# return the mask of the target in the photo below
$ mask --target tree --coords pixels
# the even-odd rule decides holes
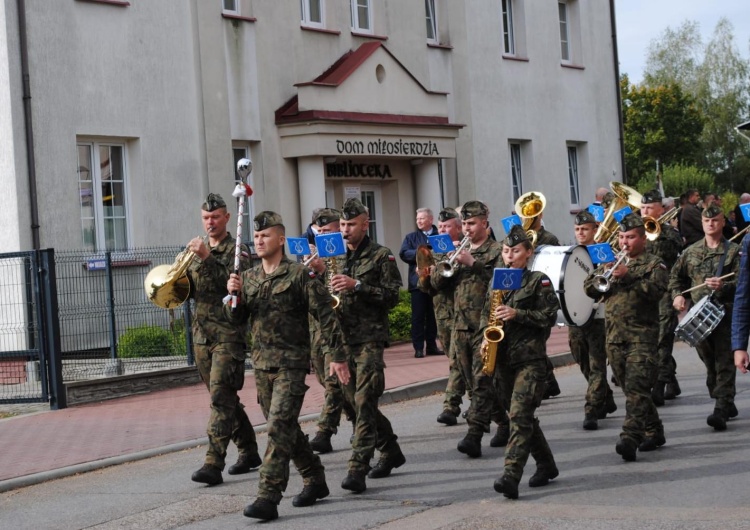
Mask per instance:
[[[636,182],[649,172],[655,170],[657,161],[664,166],[679,163],[693,165],[700,162],[701,133],[703,129],[703,120],[692,97],[683,93],[679,85],[672,82],[654,87],[631,85],[626,75],[621,80],[626,168],[629,182]]]

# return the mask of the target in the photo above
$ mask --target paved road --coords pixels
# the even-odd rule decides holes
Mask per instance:
[[[388,479],[368,480],[368,492],[356,496],[338,488],[346,470],[348,429],[334,439],[335,453],[323,456],[332,495],[312,508],[292,508],[289,498],[301,489],[299,477],[293,470],[287,496],[280,506],[280,519],[273,523],[274,528],[301,528],[472,529],[476,528],[539,529],[599,528],[612,529],[729,529],[750,528],[747,487],[750,482],[750,449],[747,442],[750,429],[750,379],[739,376],[737,404],[741,414],[725,433],[716,433],[704,423],[713,406],[705,391],[703,369],[693,350],[679,344],[677,352],[683,395],[660,410],[666,429],[667,445],[658,451],[639,455],[636,463],[625,463],[613,452],[624,410],[622,393],[615,393],[620,409],[595,432],[582,431],[584,382],[576,367],[557,369],[563,395],[544,403],[539,415],[562,475],[547,488],[529,489],[525,482],[534,470],[531,461],[523,480],[518,501],[508,501],[492,490],[492,482],[501,474],[502,450],[489,448],[485,436],[482,459],[471,460],[455,451],[456,444],[465,432],[465,426],[443,427],[434,422],[442,399],[436,396],[384,406],[404,447],[408,463]],[[197,448],[121,465],[0,494],[0,528],[59,529],[85,528],[108,529],[140,528],[225,529],[248,528],[258,523],[240,515],[257,490],[257,473],[225,479],[225,484],[210,489],[190,482],[189,475],[202,463],[203,449]],[[315,425],[308,423],[303,428],[312,434]],[[258,440],[265,446],[264,434]]]

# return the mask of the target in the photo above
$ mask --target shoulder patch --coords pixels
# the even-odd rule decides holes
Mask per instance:
[[[394,260],[395,262],[395,256],[392,254],[388,254],[388,260],[393,262]]]
[[[249,258],[250,256],[248,252],[244,250],[241,251],[241,256],[245,258]]]
[[[309,277],[312,278],[316,278],[317,276],[315,272],[316,271],[310,270],[308,272]]]
[[[551,285],[551,281],[547,278],[543,278],[541,282],[542,286],[547,287],[548,287]]]
[[[658,265],[661,269],[666,270],[667,270],[667,266],[662,262],[661,261]]]

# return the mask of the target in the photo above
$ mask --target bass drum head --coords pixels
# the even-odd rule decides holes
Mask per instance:
[[[558,323],[573,326],[583,326],[594,316],[594,300],[586,295],[583,285],[585,279],[593,269],[593,263],[585,247],[581,245],[565,246],[557,246],[543,245],[536,248],[534,252],[533,261],[530,266],[530,270],[542,272],[546,274],[552,282],[559,300],[561,308],[558,314]]]

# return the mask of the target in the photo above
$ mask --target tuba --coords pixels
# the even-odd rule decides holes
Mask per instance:
[[[148,299],[157,306],[166,309],[171,309],[181,306],[187,299],[190,292],[190,284],[187,275],[187,271],[195,256],[195,252],[184,250],[177,255],[173,265],[160,265],[153,268],[147,275],[144,281],[144,286]]]
[[[546,205],[546,197],[540,192],[531,191],[524,194],[519,197],[514,206],[515,213],[521,218],[523,228],[531,242],[532,246],[536,246],[537,232],[531,229],[536,219],[543,211]]]
[[[593,239],[598,243],[608,242],[614,249],[618,248],[617,238],[618,236],[618,223],[614,216],[614,213],[629,205],[635,211],[640,209],[642,198],[641,194],[635,190],[621,183],[614,181],[610,183],[610,187],[614,195],[606,211],[604,219],[600,224]]]
[[[503,290],[493,290],[491,294],[489,319],[488,324],[484,331],[484,338],[486,342],[481,351],[482,373],[487,376],[493,376],[495,369],[498,343],[503,340],[505,334],[503,330],[503,321],[495,317],[495,312],[497,307],[502,304]]]

